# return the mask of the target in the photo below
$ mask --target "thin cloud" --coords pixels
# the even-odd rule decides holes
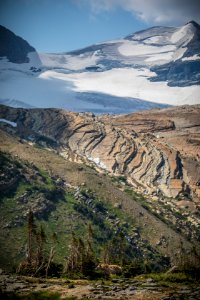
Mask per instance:
[[[74,0],[74,2],[81,3],[89,4],[92,10],[92,12],[97,14],[103,11],[109,11],[117,8],[121,8],[132,13],[140,19],[148,23],[152,23],[159,24],[164,23],[177,24],[187,22],[193,20],[200,22],[200,0]]]

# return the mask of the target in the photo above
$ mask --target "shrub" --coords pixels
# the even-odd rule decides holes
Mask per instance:
[[[178,272],[180,273],[166,273],[150,274],[149,276],[156,281],[161,282],[179,283],[187,283],[193,281],[193,280],[192,276],[188,274],[183,272]]]
[[[4,293],[0,292],[0,295],[1,299],[10,300],[48,300],[60,300],[60,294],[58,293],[54,293],[46,291],[45,292],[41,292],[37,291],[39,292],[33,292],[29,294],[24,295],[20,295],[15,293]],[[73,298],[69,298],[65,300],[76,300]]]
[[[143,273],[144,272],[144,268],[142,264],[138,263],[131,263],[127,265],[125,265],[123,266],[122,271],[123,276],[127,278],[130,278]]]

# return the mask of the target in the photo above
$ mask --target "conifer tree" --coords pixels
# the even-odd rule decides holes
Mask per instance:
[[[28,219],[28,246],[27,257],[27,261],[30,265],[31,264],[33,260],[34,250],[34,236],[36,232],[36,226],[34,222],[34,218],[32,210],[29,210]]]
[[[125,257],[126,247],[127,245],[124,234],[121,232],[119,232],[110,240],[104,248],[103,251],[102,256],[103,262],[107,264],[111,264],[116,263],[122,265]]]
[[[47,259],[45,271],[46,279],[48,276],[49,270],[51,267],[53,263],[53,259],[55,255],[56,251],[56,244],[58,240],[57,241],[57,236],[55,232],[54,232],[52,236],[52,245],[50,249],[48,260]]]
[[[45,260],[46,260],[44,250],[44,245],[46,241],[46,235],[43,227],[41,224],[40,229],[37,233],[36,231],[36,237],[37,245],[36,243],[37,248],[36,253],[36,258],[35,265],[36,270],[34,275],[36,275],[38,272],[44,268]]]
[[[84,243],[83,238],[77,238],[74,233],[73,231],[72,234],[72,238],[70,246],[70,249],[66,265],[64,271],[64,273],[69,273],[67,274],[79,276],[82,274],[82,276],[89,276],[93,273],[96,266],[96,259],[94,253],[94,251],[92,245],[92,237],[93,233],[91,225],[88,226],[87,237]]]
[[[91,224],[88,224],[87,233],[86,247],[86,251],[84,263],[82,267],[83,272],[82,270],[83,275],[92,277],[91,276],[94,274],[94,271],[97,265],[97,261],[93,247],[93,230]]]
[[[89,222],[87,232],[87,250],[86,255],[88,256],[92,256],[94,255],[94,251],[92,246],[93,236],[93,230],[91,225]]]
[[[72,238],[70,246],[70,250],[67,261],[64,271],[64,272],[69,273],[67,272],[72,273],[77,269],[78,261],[78,241],[73,231],[72,233]]]

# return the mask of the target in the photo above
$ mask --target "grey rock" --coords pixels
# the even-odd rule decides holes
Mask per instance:
[[[148,283],[154,283],[155,281],[151,278],[149,278],[145,281]]]

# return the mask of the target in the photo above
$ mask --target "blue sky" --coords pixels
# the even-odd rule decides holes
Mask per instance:
[[[199,22],[200,0],[101,0],[0,0],[0,24],[8,28],[25,39],[40,52],[64,52],[79,48],[99,42],[124,36],[136,31],[141,30],[154,25],[181,25],[192,19]]]

